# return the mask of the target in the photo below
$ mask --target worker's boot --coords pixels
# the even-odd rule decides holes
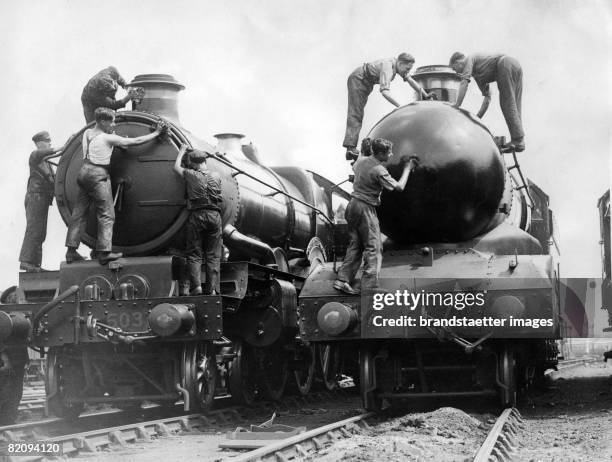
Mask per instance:
[[[21,262],[20,265],[20,270],[27,272],[38,272],[47,271],[45,270],[44,270],[39,266],[29,263],[25,262]]]
[[[345,158],[347,161],[351,161],[353,162],[358,158],[359,154],[359,153],[355,147],[348,147],[346,151]]]
[[[118,253],[106,252],[99,251],[98,254],[98,260],[101,265],[105,265],[112,261],[116,260],[124,256],[123,255],[122,253]]]
[[[512,149],[516,152],[523,152],[525,149],[525,145],[524,138],[519,138],[521,139],[512,140],[511,142],[504,146],[505,147],[511,149]]]
[[[68,247],[65,258],[67,263],[71,263],[79,261],[83,261],[86,259],[78,253],[76,249],[72,247]]]
[[[336,280],[333,284],[334,289],[341,291],[347,294],[354,295],[360,294],[359,290],[355,289],[347,282],[339,280]]]

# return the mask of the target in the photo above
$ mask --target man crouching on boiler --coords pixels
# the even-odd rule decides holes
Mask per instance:
[[[382,246],[380,230],[376,209],[380,202],[380,198],[383,188],[390,191],[403,191],[406,185],[411,171],[416,167],[418,158],[414,156],[404,158],[404,169],[398,182],[391,176],[383,164],[387,162],[392,154],[392,143],[385,139],[377,138],[372,140],[364,139],[362,146],[362,154],[355,163],[353,167],[355,175],[353,190],[350,201],[345,212],[350,240],[343,263],[338,272],[337,280],[333,283],[334,288],[348,294],[357,294],[360,292],[352,286],[363,257],[364,265],[361,283],[361,290],[368,291],[378,289],[378,278],[382,261]]]

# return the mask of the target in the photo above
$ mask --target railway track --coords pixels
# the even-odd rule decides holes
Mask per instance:
[[[319,452],[342,439],[348,439],[365,431],[371,427],[368,420],[376,416],[373,412],[359,415],[317,428],[301,434],[269,444],[263,447],[238,455],[233,455],[221,460],[225,462],[281,462],[295,460],[311,460]],[[474,462],[494,462],[511,461],[518,445],[518,435],[523,425],[520,413],[514,408],[504,410],[494,423],[481,446],[473,459]]]
[[[54,418],[0,427],[0,462],[18,461],[25,462],[43,460],[45,455],[35,455],[12,457],[7,454],[7,447],[9,443],[32,442],[54,443],[60,445],[61,453],[68,457],[83,453],[92,453],[116,445],[123,446],[133,442],[150,440],[157,437],[164,437],[185,432],[215,432],[222,427],[229,427],[249,423],[276,410],[325,404],[344,399],[353,399],[352,395],[342,390],[332,392],[320,392],[302,396],[289,396],[276,403],[262,402],[250,407],[244,406],[228,406],[201,414],[180,414],[174,416],[135,422],[118,426],[105,426],[91,430],[74,432],[82,425],[83,419],[93,418],[102,423],[107,423],[109,418],[112,421],[125,421],[126,411],[112,410],[88,414],[71,423],[64,419]],[[107,420],[102,420],[103,415]]]

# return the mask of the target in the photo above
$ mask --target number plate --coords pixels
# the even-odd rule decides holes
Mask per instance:
[[[130,332],[145,331],[148,327],[148,320],[146,315],[140,311],[123,311],[110,313],[106,316],[106,323],[111,326],[120,328],[124,331]]]

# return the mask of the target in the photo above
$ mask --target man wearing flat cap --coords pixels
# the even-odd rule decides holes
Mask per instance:
[[[191,295],[199,295],[203,293],[209,295],[220,294],[220,264],[222,252],[222,230],[221,209],[222,203],[221,176],[216,172],[209,170],[206,164],[207,153],[196,149],[191,149],[184,143],[180,148],[173,170],[185,180],[187,199],[187,207],[190,213],[187,224],[187,237],[186,256],[190,281]],[[204,262],[206,279],[203,292],[201,280],[201,269]],[[182,168],[181,161],[187,153],[186,163],[189,168]]]
[[[54,194],[54,172],[51,165],[47,160],[60,155],[64,147],[57,149],[51,147],[51,139],[48,131],[42,131],[35,134],[32,139],[36,146],[36,150],[31,153],[29,159],[29,168],[30,172],[25,199],[26,221],[26,229],[20,254],[20,269],[29,272],[41,272],[42,246],[46,237],[48,210],[52,202]]]
[[[127,95],[116,101],[115,96],[119,86],[126,88],[126,82],[114,66],[109,66],[96,74],[89,80],[83,89],[81,97],[85,119],[87,123],[93,122],[95,118],[94,112],[96,108],[103,107],[115,110],[124,107],[131,98],[133,93],[129,90]]]

